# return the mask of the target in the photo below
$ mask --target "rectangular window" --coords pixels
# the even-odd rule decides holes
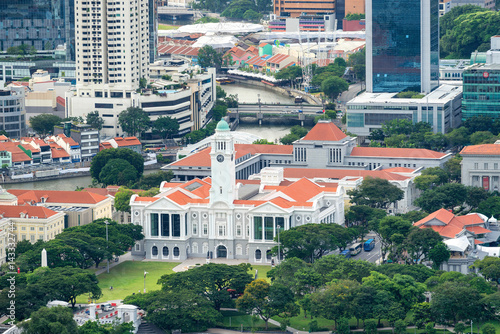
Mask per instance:
[[[478,169],[478,163],[474,163],[474,169]]]
[[[203,224],[203,235],[206,235],[204,236],[208,235],[208,224]]]
[[[158,236],[158,231],[159,215],[156,213],[152,213],[151,216],[151,236]]]
[[[484,169],[487,170],[488,170],[488,163],[484,163]]]
[[[180,215],[178,214],[172,214],[172,236],[175,237],[180,237]]]
[[[161,214],[161,236],[170,236],[170,225],[169,227],[170,222],[170,218],[169,214]]]
[[[278,228],[281,233],[284,229],[284,218],[282,217],[276,217],[275,219],[275,223],[276,231],[278,231]]]
[[[273,240],[273,217],[266,217],[264,218],[265,228],[265,240]]]
[[[497,170],[498,168],[498,163],[494,163],[494,169]]]
[[[263,234],[262,227],[262,217],[254,217],[254,239],[257,240],[262,240],[263,238],[262,232]]]

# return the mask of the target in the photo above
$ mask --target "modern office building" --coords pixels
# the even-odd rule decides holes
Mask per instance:
[[[439,81],[439,4],[438,0],[398,0],[389,2],[384,0],[366,0],[366,91],[375,93],[386,92],[398,92],[406,90],[428,93],[438,87]]]
[[[484,54],[484,63],[475,63],[463,72],[463,111],[462,118],[465,120],[472,117],[481,115],[496,118],[500,117],[500,36],[491,36],[491,49]]]
[[[34,0],[12,1],[2,0],[0,3],[0,51],[7,51],[8,47],[18,46],[24,44],[35,47],[38,50],[54,50],[57,46],[65,44],[65,60],[75,60],[75,41],[74,12],[75,0],[53,0],[49,1],[39,0]]]
[[[149,20],[149,63],[152,64],[154,63],[158,53],[158,9],[157,11],[158,5],[158,0],[148,0]]]
[[[462,88],[458,86],[442,85],[437,89],[421,98],[397,98],[397,93],[364,93],[347,102],[347,130],[361,137],[369,136],[372,130],[381,128],[385,122],[395,119],[406,119],[415,122],[426,122],[430,124],[434,133],[447,133],[449,129],[457,128],[461,122]]]
[[[0,129],[5,130],[10,138],[19,138],[26,135],[27,133],[25,102],[25,87],[12,87],[9,89],[0,90]]]
[[[149,74],[148,66],[150,57],[149,50],[149,0],[139,0],[111,1],[77,1],[75,5],[77,82],[78,96],[105,97],[123,97],[129,92],[138,89],[140,78],[148,78]]]

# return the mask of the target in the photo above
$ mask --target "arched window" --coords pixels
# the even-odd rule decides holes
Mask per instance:
[[[266,253],[266,260],[270,261],[272,258],[271,250],[267,250]]]
[[[173,252],[173,256],[178,257],[180,253],[179,249],[178,247],[174,247]]]
[[[257,260],[261,260],[262,254],[261,255],[261,250],[257,249],[255,252],[255,259]]]
[[[152,256],[157,256],[158,254],[158,248],[155,246],[153,246],[152,249]]]
[[[163,257],[164,256],[166,257],[169,256],[169,251],[168,247],[164,246],[162,250]]]

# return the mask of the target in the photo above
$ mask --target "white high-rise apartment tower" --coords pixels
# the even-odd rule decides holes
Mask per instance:
[[[148,78],[149,53],[148,0],[75,0],[75,14],[76,20],[75,34],[78,96],[101,97],[130,97],[130,91],[138,89],[140,78]]]

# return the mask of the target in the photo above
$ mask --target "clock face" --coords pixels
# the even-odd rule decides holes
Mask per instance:
[[[224,156],[222,155],[218,155],[217,158],[218,163],[219,162],[223,162],[224,160]]]

